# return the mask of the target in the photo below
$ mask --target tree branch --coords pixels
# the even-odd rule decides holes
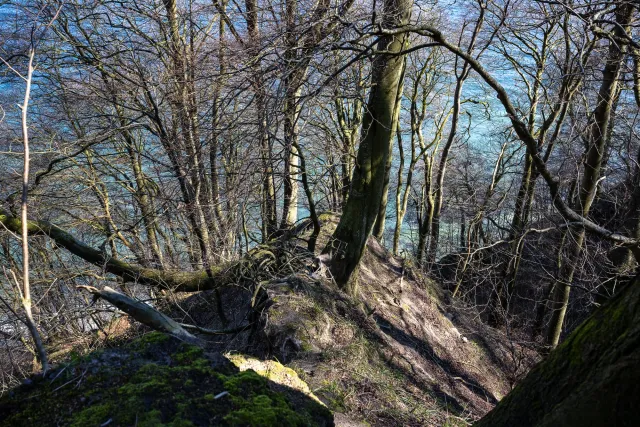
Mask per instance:
[[[258,247],[250,251],[243,259],[216,266],[203,271],[191,272],[164,270],[143,267],[125,262],[90,246],[59,227],[48,222],[29,220],[27,224],[28,236],[45,235],[54,240],[57,245],[88,262],[102,268],[106,272],[119,276],[126,282],[134,282],[154,287],[176,291],[191,292],[214,289],[236,284],[246,275],[246,271],[254,266],[262,265],[264,269],[265,262],[272,262],[276,259],[274,253],[265,247]],[[22,222],[19,218],[0,208],[0,223],[10,231],[17,233],[21,230]]]
[[[76,288],[83,289],[91,293],[95,299],[102,298],[126,313],[139,322],[154,329],[171,335],[185,342],[196,345],[200,344],[200,340],[196,337],[187,331],[178,323],[149,305],[120,293],[109,287],[102,289],[83,285]]]
[[[519,138],[524,142],[537,170],[546,182],[553,200],[554,205],[564,218],[572,222],[576,226],[606,239],[623,245],[632,248],[637,259],[640,255],[640,242],[636,239],[614,232],[597,224],[573,210],[561,197],[559,182],[548,169],[545,161],[540,156],[536,139],[528,130],[526,124],[521,120],[506,91],[494,77],[481,65],[479,61],[446,40],[440,31],[428,25],[420,25],[418,26],[406,26],[390,30],[382,29],[377,33],[386,34],[398,34],[408,32],[414,32],[429,37],[446,49],[465,60],[496,93],[506,112]]]

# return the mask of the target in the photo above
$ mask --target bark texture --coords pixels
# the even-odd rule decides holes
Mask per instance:
[[[365,249],[367,240],[371,234],[382,202],[387,163],[390,155],[391,141],[395,133],[396,103],[401,86],[401,79],[404,67],[404,56],[399,54],[405,46],[406,34],[398,35],[382,35],[378,43],[378,50],[397,54],[391,55],[382,53],[375,56],[372,66],[373,70],[372,85],[363,121],[361,140],[348,198],[340,221],[333,236],[323,252],[332,254],[331,271],[337,283],[351,294],[355,294],[355,280],[351,280]],[[386,0],[384,4],[384,15],[382,27],[387,28],[396,28],[407,24],[412,4],[411,0]]]
[[[630,284],[577,328],[548,358],[535,367],[519,385],[510,393],[488,414],[474,425],[478,427],[537,426],[640,426],[640,412],[636,411],[640,392],[640,293],[640,278],[636,278],[635,282]]]

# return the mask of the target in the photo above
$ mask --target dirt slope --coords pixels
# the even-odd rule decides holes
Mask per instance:
[[[219,352],[237,351],[265,359],[275,359],[294,369],[320,399],[336,414],[336,425],[356,425],[362,421],[374,425],[466,425],[484,415],[508,392],[518,377],[530,367],[536,354],[511,341],[502,333],[482,324],[476,311],[461,305],[448,303],[444,293],[436,284],[405,264],[401,258],[391,256],[375,239],[371,239],[359,270],[359,296],[353,299],[340,292],[326,276],[326,269],[318,271],[317,260],[306,259],[302,249],[298,261],[308,267],[261,285],[260,295],[240,288],[223,293],[223,306],[233,325],[251,322],[260,326],[250,331],[219,338],[214,345]],[[206,294],[200,294],[183,303],[191,321],[213,329],[222,327],[216,314],[216,306]],[[250,300],[260,309],[258,314],[252,313]]]
[[[472,310],[445,304],[443,295],[435,285],[404,266],[402,260],[391,256],[375,240],[371,240],[360,270],[359,298],[353,301],[322,280],[304,280],[299,277],[268,291],[273,304],[263,313],[265,339],[271,343],[270,354],[283,360],[296,369],[330,408],[356,419],[362,419],[374,425],[463,425],[485,414],[509,391],[516,377],[528,367],[534,355],[510,341],[502,334],[481,324]]]
[[[440,426],[468,425],[489,411],[510,389],[519,376],[529,368],[535,359],[534,353],[516,344],[505,335],[482,324],[476,311],[457,303],[453,305],[437,284],[426,278],[400,258],[391,256],[375,239],[371,239],[359,270],[359,292],[357,298],[348,297],[334,286],[321,262],[295,243],[286,249],[290,254],[286,265],[270,280],[257,283],[246,280],[244,285],[224,289],[218,297],[213,291],[182,297],[178,293],[165,308],[179,321],[215,330],[227,329],[227,334],[203,336],[206,355],[227,355],[227,359],[245,361],[247,355],[263,360],[275,360],[292,369],[310,387],[300,386],[324,403],[334,413],[336,426],[370,425],[381,426],[413,425]],[[322,246],[336,221],[327,219],[318,246]],[[180,395],[167,388],[167,398]],[[224,312],[224,321],[218,311],[221,306]],[[300,239],[300,245],[304,245],[304,235]],[[193,398],[199,399],[196,389]],[[255,360],[247,364],[255,367]]]

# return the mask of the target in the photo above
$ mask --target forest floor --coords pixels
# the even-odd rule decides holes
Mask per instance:
[[[210,291],[188,296],[174,296],[165,309],[181,321],[216,330],[251,324],[251,328],[227,334],[205,337],[204,353],[197,360],[207,359],[211,367],[225,357],[242,370],[252,369],[260,373],[286,370],[286,382],[267,374],[268,389],[274,381],[288,389],[302,390],[305,408],[317,398],[333,412],[337,426],[394,426],[398,425],[459,426],[469,425],[489,411],[531,367],[538,357],[534,351],[520,345],[504,333],[484,325],[475,309],[451,301],[436,283],[425,277],[401,258],[393,256],[374,239],[370,239],[366,253],[360,265],[358,295],[353,299],[339,291],[312,263],[318,260],[307,259],[311,267],[260,284],[258,290],[239,287],[227,288],[218,293]],[[176,411],[166,413],[147,403],[153,398],[146,395],[133,396],[165,424],[178,425],[177,421],[207,426],[213,420],[235,420],[248,404],[236,396],[232,407],[195,418],[176,418],[180,407],[202,410],[206,403],[201,398],[219,393],[236,373],[222,372],[207,371],[205,382],[192,389],[177,382],[163,384],[166,401],[172,395],[189,397],[186,402],[165,403],[163,407],[175,407]],[[151,364],[166,377],[166,370],[179,366],[185,381],[199,376],[184,369],[184,348],[174,348],[152,356],[134,357],[122,376],[124,383],[95,383],[108,396],[96,418],[107,418],[96,425],[109,421],[108,413],[122,405],[114,398],[132,390],[128,381],[138,381],[144,366]],[[37,395],[56,396],[49,393],[62,384],[43,389],[30,383],[0,400],[0,416],[17,418],[15,402],[27,401]],[[61,366],[75,366],[67,372],[85,372],[75,388],[82,389],[96,370],[91,360],[111,370],[108,360],[122,361],[125,356],[93,356],[89,354],[82,363],[65,361]],[[68,413],[97,414],[91,399],[75,398],[76,393],[66,399],[70,402],[62,409]],[[121,354],[132,345],[122,342],[139,327],[121,327],[107,354]],[[268,404],[267,416],[292,416],[281,401],[270,392],[263,393]],[[327,420],[313,411],[300,418],[321,426]],[[318,245],[325,243],[333,224],[327,220]],[[223,308],[226,319],[223,323],[218,313],[219,306]],[[217,390],[207,391],[207,383]],[[109,425],[127,425],[120,421]],[[142,378],[148,383],[156,379]],[[35,382],[49,384],[49,380]]]
[[[468,425],[488,412],[538,360],[537,353],[503,332],[484,325],[475,309],[451,300],[438,284],[407,264],[402,258],[393,256],[372,237],[359,269],[358,297],[351,298],[341,292],[313,266],[308,270],[274,280],[264,286],[267,301],[259,314],[260,329],[221,338],[213,346],[220,353],[239,352],[263,359],[275,359],[295,370],[311,389],[336,415],[336,425],[367,425],[386,426],[409,425],[447,426]],[[212,329],[222,329],[212,292],[198,294],[180,302],[180,311],[187,321]],[[248,301],[254,296],[249,290],[236,289],[222,294],[222,305],[233,317],[228,321],[234,325],[246,323],[253,315]],[[326,219],[317,246],[323,246],[336,223]]]

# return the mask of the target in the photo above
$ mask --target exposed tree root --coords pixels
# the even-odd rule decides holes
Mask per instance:
[[[88,262],[101,268],[106,272],[122,278],[124,282],[133,282],[152,287],[174,291],[193,292],[208,290],[216,290],[223,287],[242,284],[255,286],[252,304],[254,309],[258,309],[257,300],[262,284],[284,276],[297,273],[313,260],[313,255],[295,243],[296,238],[312,225],[310,220],[302,221],[266,245],[258,246],[247,253],[242,259],[195,272],[172,271],[148,268],[122,261],[88,245],[56,225],[45,221],[29,220],[27,224],[29,236],[43,235],[50,238],[59,246]],[[134,299],[107,287],[100,289],[90,286],[76,287],[90,292],[96,299],[101,298],[128,314],[137,321],[155,330],[162,331],[191,344],[203,344],[200,340],[187,330],[206,335],[216,335],[236,333],[249,329],[252,325],[245,325],[223,330],[212,330],[192,325],[180,324],[149,305]],[[21,219],[0,208],[0,226],[12,232],[20,232],[22,225]]]

